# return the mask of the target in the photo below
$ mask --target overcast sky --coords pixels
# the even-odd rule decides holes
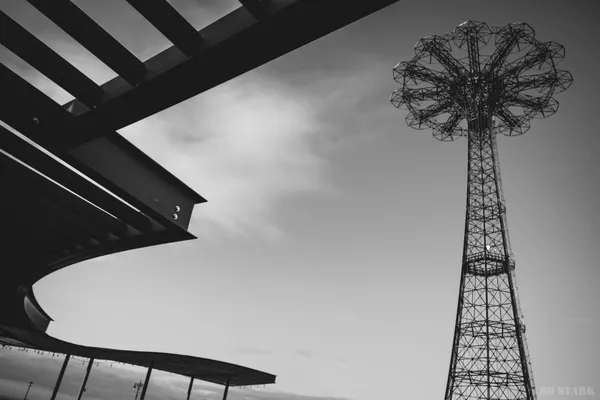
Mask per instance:
[[[466,140],[448,144],[436,141],[428,131],[413,131],[405,125],[405,114],[388,103],[389,94],[399,86],[392,80],[392,66],[413,57],[413,45],[424,36],[447,33],[464,20],[473,19],[500,26],[516,21],[528,22],[542,41],[554,40],[566,46],[566,58],[559,67],[573,72],[574,85],[557,97],[561,109],[549,119],[533,121],[531,130],[521,137],[500,137],[498,142],[511,239],[516,259],[517,280],[537,387],[592,386],[600,389],[598,338],[600,333],[597,248],[599,241],[598,87],[598,4],[594,1],[481,1],[405,0],[181,104],[119,131],[126,137],[209,200],[196,208],[190,229],[199,240],[143,249],[81,263],[50,275],[34,286],[38,300],[54,320],[47,332],[61,339],[87,345],[180,353],[232,362],[278,375],[277,384],[253,393],[250,398],[328,399],[334,397],[358,400],[395,397],[442,398],[446,386],[460,277],[466,189]],[[123,1],[80,0],[76,3],[143,60],[168,47],[168,43]],[[0,0],[1,8],[100,84],[115,76],[22,0]],[[172,0],[173,5],[198,29],[238,6],[236,1]],[[71,98],[28,68],[23,62],[0,48],[0,59],[62,104]],[[0,378],[24,384],[29,376],[5,376],[7,369],[0,365]],[[21,354],[19,366],[31,359]],[[50,372],[57,376],[58,359]],[[2,364],[13,358],[2,355]]]

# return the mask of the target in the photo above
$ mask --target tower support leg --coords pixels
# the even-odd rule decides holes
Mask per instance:
[[[77,400],[81,400],[82,396],[86,389],[86,386],[92,366],[93,366],[94,358],[90,358],[88,364],[84,378],[78,395]]]
[[[64,361],[62,366],[52,395],[50,400],[55,400],[62,381],[68,362],[71,356],[67,354]]]
[[[190,379],[190,381],[187,394],[187,400],[190,400],[191,392],[193,387],[194,379],[192,376]]]
[[[150,379],[151,373],[153,369],[153,364],[152,362],[147,371],[147,372],[144,384],[142,388],[142,392],[141,395],[140,400],[144,400],[146,392]]]

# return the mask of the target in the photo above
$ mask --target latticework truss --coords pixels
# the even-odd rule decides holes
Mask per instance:
[[[524,23],[513,23],[501,28],[489,26],[481,22],[469,21],[459,25],[451,34],[422,38],[415,47],[416,56],[410,61],[399,63],[394,69],[394,79],[403,86],[393,93],[390,100],[394,106],[409,110],[406,120],[409,126],[418,129],[432,128],[434,137],[442,141],[452,141],[464,135],[468,140],[467,204],[461,280],[456,323],[445,400],[476,399],[537,399],[515,280],[515,265],[508,234],[505,200],[503,196],[495,134],[500,132],[508,136],[519,135],[529,130],[531,118],[549,116],[557,112],[558,104],[553,95],[568,88],[572,81],[571,73],[556,69],[556,65],[564,56],[564,47],[554,42],[538,42],[532,28]]]
[[[421,39],[415,47],[415,56],[412,60],[401,62],[394,67],[394,79],[403,86],[392,93],[391,101],[396,107],[408,109],[409,113],[406,119],[409,126],[418,129],[432,129],[435,137],[443,141],[451,141],[468,133],[468,121],[474,120],[480,114],[495,117],[495,133],[500,132],[509,136],[521,134],[530,129],[529,121],[536,117],[548,117],[557,111],[558,103],[552,96],[567,89],[573,80],[569,72],[556,69],[556,65],[565,57],[564,47],[556,42],[541,42],[536,39],[534,30],[527,23],[514,23],[501,27],[491,27],[484,23],[469,21],[458,26],[452,33],[441,36],[431,36]]]

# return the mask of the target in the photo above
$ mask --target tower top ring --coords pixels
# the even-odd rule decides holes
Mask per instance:
[[[391,94],[390,102],[395,106],[409,111],[406,120],[408,125],[416,129],[432,128],[434,137],[442,141],[452,141],[467,134],[474,121],[494,119],[496,133],[500,132],[508,136],[520,135],[529,129],[531,119],[548,117],[557,111],[558,103],[554,98],[554,94],[564,91],[571,85],[573,78],[569,72],[556,68],[565,55],[564,47],[556,42],[541,42],[535,38],[535,31],[526,23],[517,22],[501,27],[490,26],[484,22],[467,21],[458,25],[450,34],[423,37],[414,47],[415,55],[412,60],[399,62],[393,69],[393,78],[402,86]],[[486,126],[480,123],[476,126]]]

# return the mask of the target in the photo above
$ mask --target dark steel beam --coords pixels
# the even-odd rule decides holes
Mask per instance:
[[[144,64],[120,43],[101,27],[70,0],[26,0],[31,4],[109,67],[119,74],[130,86],[136,86],[144,80],[145,72]]]
[[[57,238],[66,242],[71,243],[73,248],[80,246],[83,248],[90,246],[89,239],[87,235],[78,234],[77,230],[72,228],[71,224],[53,213],[45,212],[39,207],[28,204],[28,200],[20,191],[10,190],[5,190],[0,201],[2,205],[2,209],[7,210],[11,213],[20,216],[24,221],[28,221],[27,227],[35,227],[36,232],[40,230],[45,232],[49,232],[50,238]],[[7,225],[5,222],[5,229]]]
[[[71,150],[69,156],[64,158],[67,162],[130,204],[136,203],[145,214],[150,209],[157,214],[153,216],[158,222],[166,226],[175,225],[183,229],[187,229],[191,218],[194,204],[206,201],[196,194],[191,195],[182,190],[150,168],[154,163],[144,162],[148,157],[120,135],[108,138],[99,138]],[[143,204],[147,208],[143,208],[139,203]]]
[[[354,1],[340,0],[317,1],[311,0],[271,0],[264,8],[265,17],[257,21],[243,6],[199,31],[203,38],[198,55],[190,59],[175,48],[168,49],[145,62],[148,73],[145,82],[133,89],[120,78],[116,78],[101,86],[107,94],[100,105],[92,110],[77,101],[68,103],[63,106],[79,117],[84,125],[105,124],[111,129],[117,130],[208,90],[332,32],[398,1],[394,0],[358,0]],[[78,137],[80,143],[93,139],[95,131]]]
[[[107,232],[120,232],[125,230],[125,223],[114,218],[90,204],[83,201],[76,196],[61,188],[35,173],[22,166],[15,161],[0,153],[0,160],[8,172],[3,178],[3,184],[6,188],[10,188],[15,196],[21,198],[21,203],[35,207],[40,211],[58,218],[62,221],[63,225],[86,237],[92,238],[100,243],[108,241]]]
[[[133,7],[153,25],[170,41],[178,48],[189,57],[194,56],[200,49],[201,36],[195,28],[165,0],[126,0]]]
[[[150,222],[147,217],[132,208],[85,178],[59,163],[10,132],[0,125],[0,148],[31,167],[53,180],[76,193],[94,204],[101,204],[102,209],[143,232],[150,230]],[[122,228],[120,231],[110,231],[120,238],[126,233]]]
[[[0,10],[0,43],[40,72],[60,86],[88,107],[92,108],[98,104],[103,95],[103,90],[84,74],[77,69],[3,12]]]
[[[46,149],[121,199],[130,204],[163,226],[186,231],[194,204],[207,201],[117,133],[97,124],[90,126],[82,125],[78,119],[12,71],[0,64],[0,85],[4,89],[0,94],[0,119],[22,134]],[[68,145],[78,141],[78,137],[96,131],[95,136],[99,138],[82,146]],[[176,221],[173,217],[175,206],[182,207]],[[133,170],[140,172],[140,176],[133,176]],[[114,164],[118,162],[122,169],[116,169]]]
[[[38,260],[42,257],[53,252],[64,251],[73,247],[73,242],[63,236],[53,235],[52,230],[48,230],[43,226],[35,221],[29,213],[21,214],[10,199],[0,200],[0,204],[4,209],[11,210],[3,216],[3,226],[6,231],[1,234],[3,249],[9,249],[13,253],[16,249],[20,249],[20,253],[32,260]],[[26,262],[20,260],[23,264],[18,272],[12,272],[13,275],[17,273],[23,275],[28,273],[36,263]]]
[[[240,0],[240,2],[246,9],[256,20],[260,20],[266,16],[266,6],[269,0]]]
[[[13,128],[48,150],[54,153],[61,150],[60,142],[72,140],[71,136],[76,137],[74,132],[63,130],[59,132],[56,127],[67,125],[67,119],[75,123],[75,118],[63,109],[54,101],[5,66],[0,63],[0,109],[0,119]],[[48,124],[51,118],[53,124]],[[88,129],[95,129],[93,126]]]

